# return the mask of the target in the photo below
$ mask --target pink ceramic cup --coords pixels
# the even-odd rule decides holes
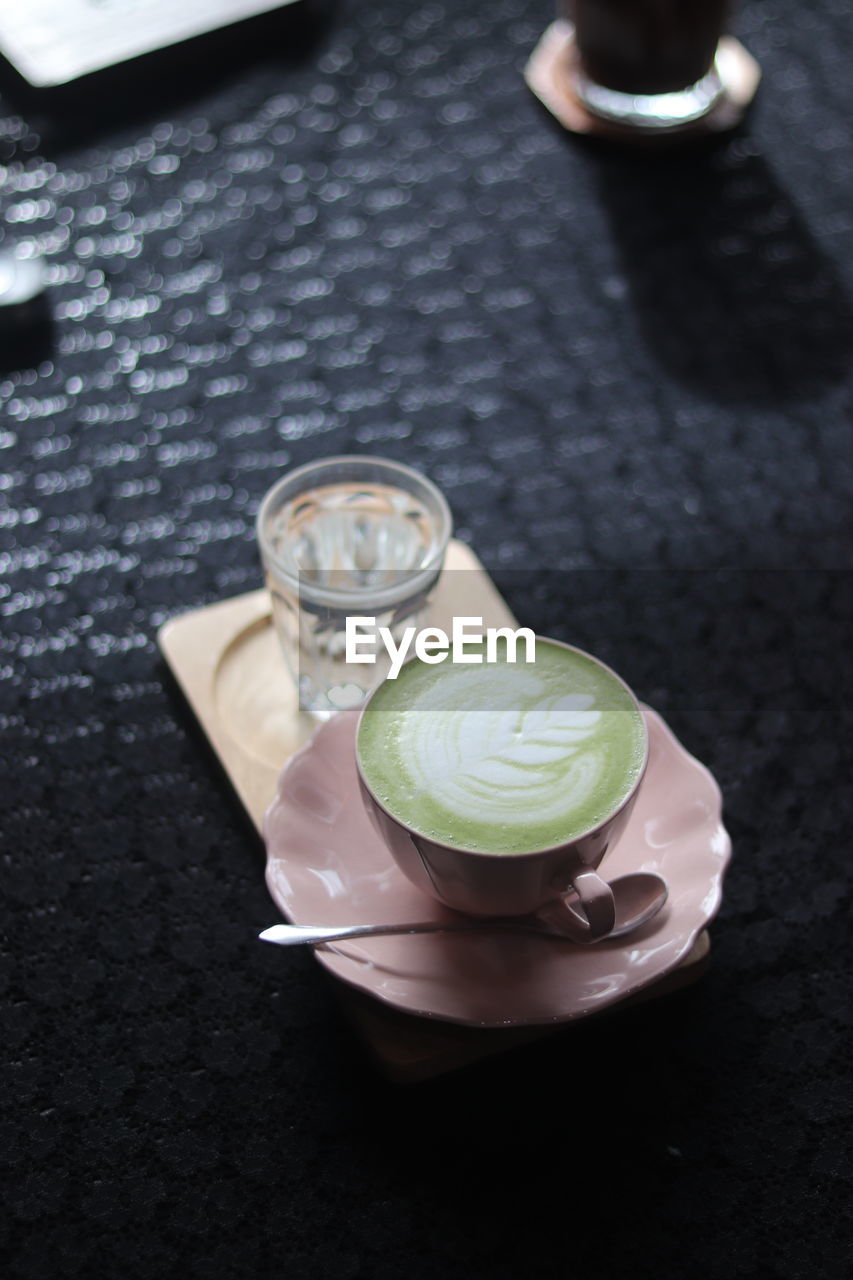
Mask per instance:
[[[364,776],[358,754],[356,733],[356,763],[362,799],[369,817],[401,871],[417,887],[449,907],[474,916],[514,916],[530,914],[559,897],[574,893],[587,923],[589,940],[605,937],[615,926],[615,910],[612,890],[597,870],[608,851],[616,843],[628,820],[648,763],[648,735],[644,721],[644,759],[630,792],[601,823],[568,842],[528,853],[489,853],[440,844],[418,833],[393,813],[375,796]],[[622,685],[637,706],[636,699],[620,677],[590,654],[584,654]],[[371,702],[372,694],[362,709],[359,724]]]

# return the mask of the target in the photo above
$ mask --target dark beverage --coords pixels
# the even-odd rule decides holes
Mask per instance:
[[[577,48],[583,70],[590,79],[601,86],[628,94],[653,95],[680,91],[699,81],[711,68],[729,8],[728,0],[566,0],[566,15],[575,23]]]

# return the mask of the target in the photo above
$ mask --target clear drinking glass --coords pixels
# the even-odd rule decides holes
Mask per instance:
[[[451,513],[443,496],[431,482],[412,469],[384,458],[342,455],[304,466],[285,475],[264,496],[257,517],[257,536],[268,588],[271,594],[274,623],[287,664],[298,690],[300,708],[321,719],[359,703],[388,672],[390,661],[384,646],[377,645],[374,664],[346,663],[346,619],[351,616],[370,617],[391,630],[396,642],[405,626],[421,626],[430,594],[441,571],[452,527]]]
[[[580,61],[575,84],[576,91],[589,112],[622,125],[666,129],[685,125],[706,115],[722,97],[724,88],[716,63],[717,47],[731,7],[728,0],[562,0],[561,9],[575,25],[575,38]]]

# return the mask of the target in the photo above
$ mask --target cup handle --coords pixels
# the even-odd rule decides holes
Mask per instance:
[[[586,941],[594,941],[605,937],[615,928],[615,903],[610,885],[594,872],[586,870],[575,875],[572,880],[572,886],[578,896],[579,901],[566,903],[567,908],[575,918]]]

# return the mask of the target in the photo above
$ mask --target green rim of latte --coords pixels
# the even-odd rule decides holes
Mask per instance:
[[[618,676],[589,655],[562,644],[537,638],[535,661],[510,663],[499,646],[497,662],[464,665],[448,661],[436,666],[414,659],[376,689],[363,710],[358,727],[357,752],[361,774],[379,804],[414,832],[440,844],[475,853],[521,854],[544,850],[578,839],[614,816],[630,797],[644,769],[648,738],[638,702]]]

